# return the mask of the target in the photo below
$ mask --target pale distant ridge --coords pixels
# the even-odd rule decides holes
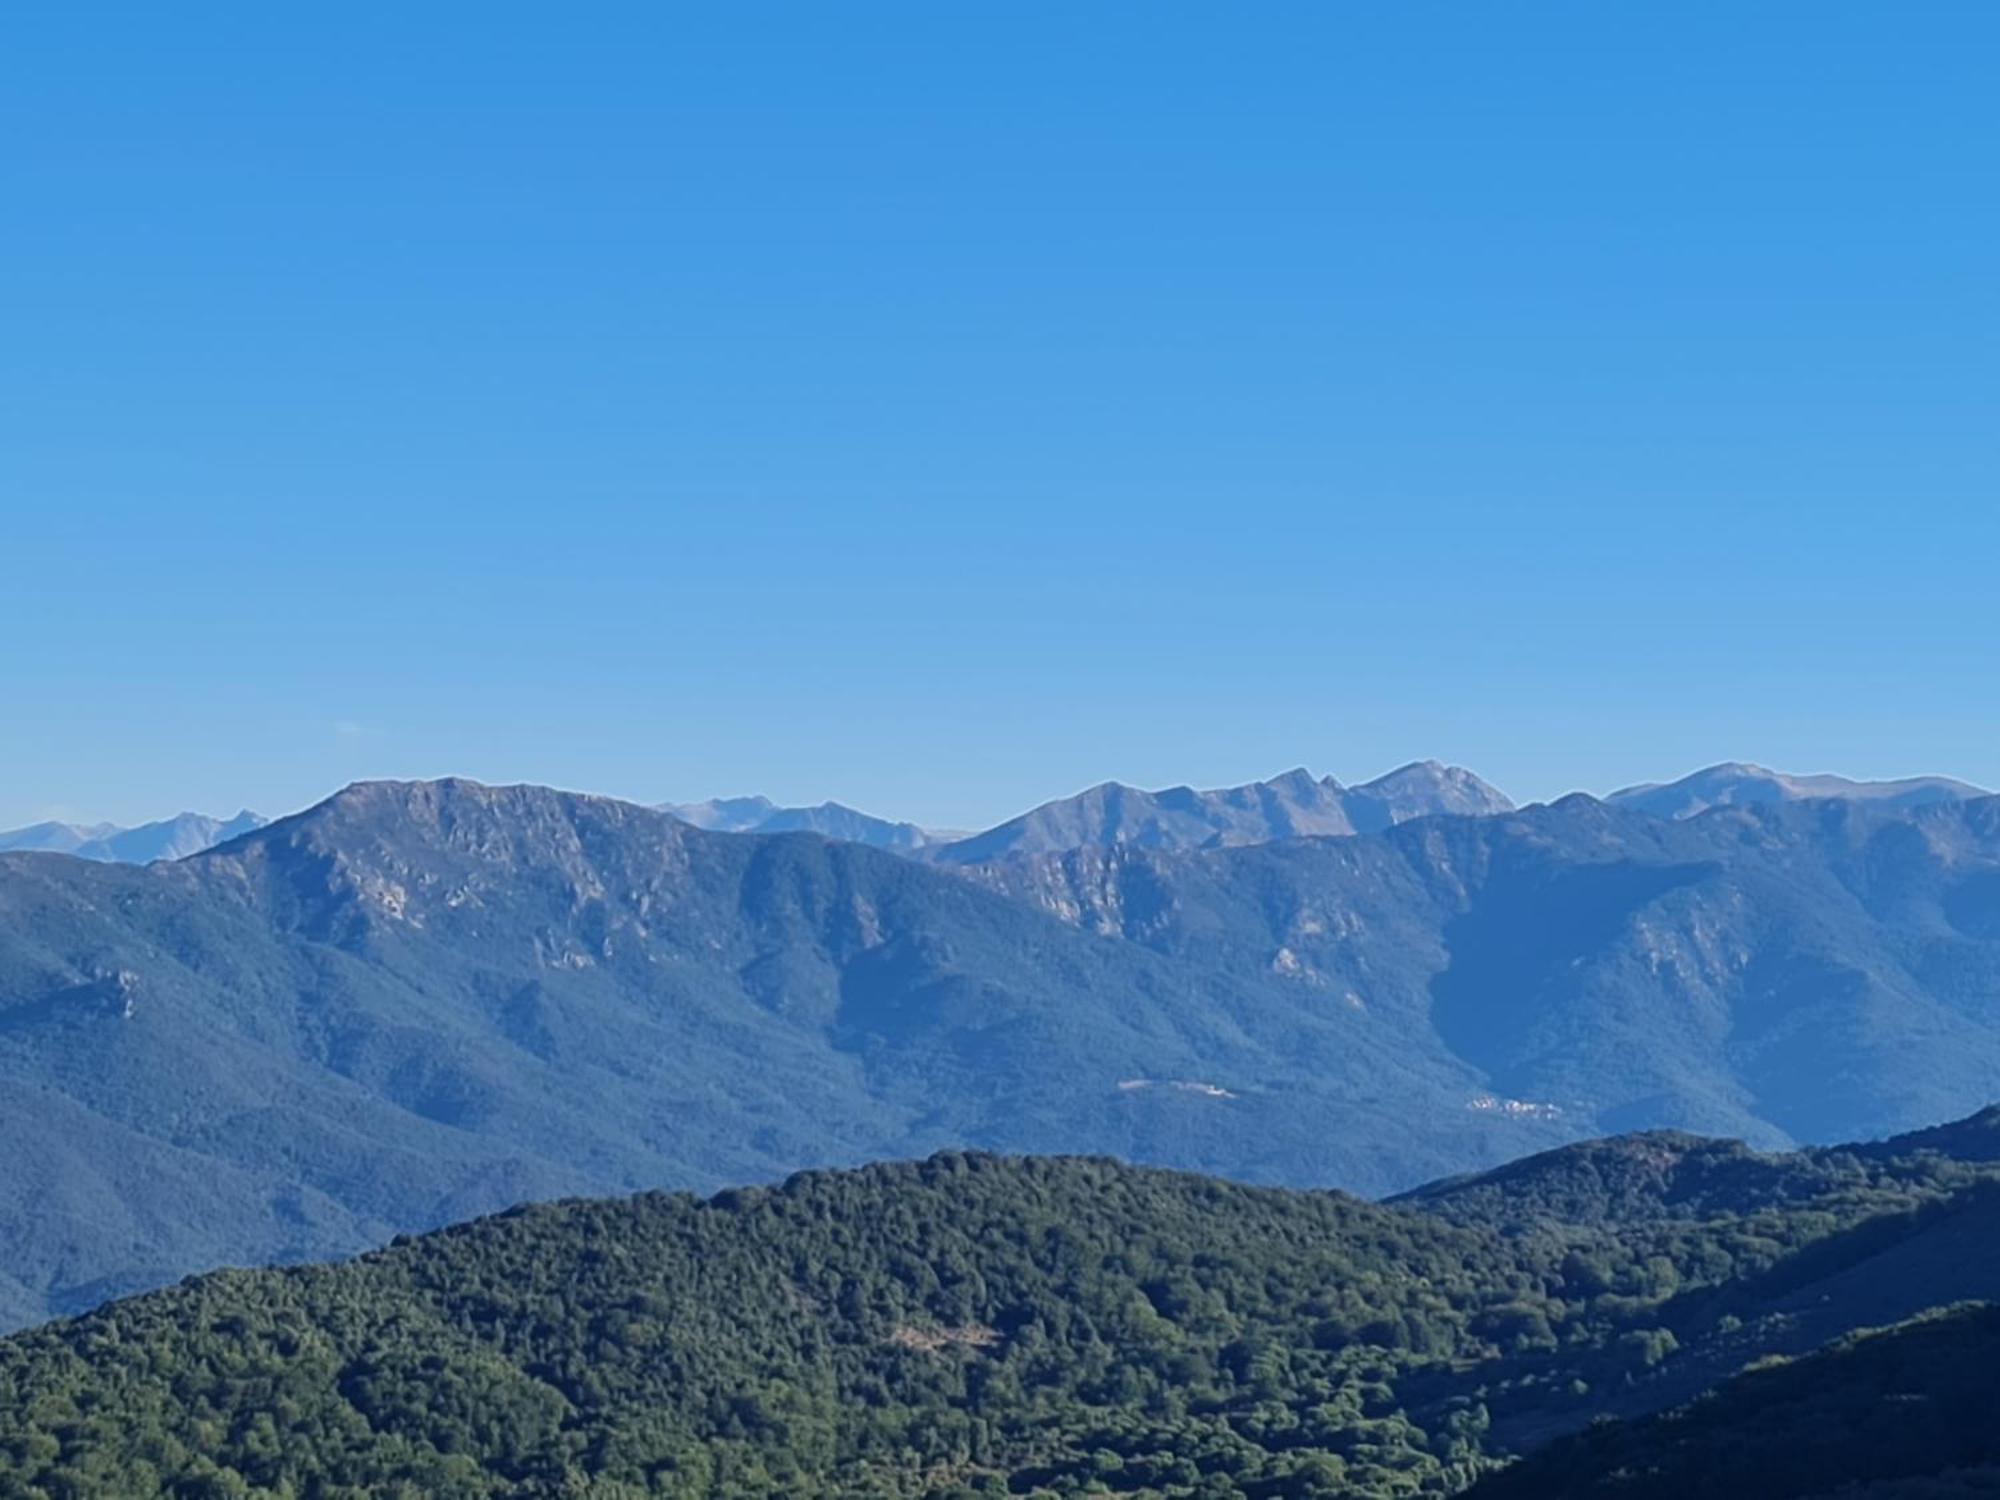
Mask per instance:
[[[0,833],[0,852],[21,851],[55,852],[102,862],[141,864],[183,858],[265,826],[266,818],[245,809],[227,820],[190,812],[128,829],[111,823],[86,825],[46,822]]]
[[[682,804],[661,804],[658,809],[688,824],[711,831],[766,834],[803,831],[889,850],[908,852],[924,848],[941,837],[915,824],[882,819],[830,800],[814,806],[784,807],[763,796],[745,796]]]
[[[1921,776],[1891,780],[1857,780],[1833,774],[1794,775],[1747,763],[1726,762],[1695,772],[1674,782],[1641,784],[1615,791],[1605,801],[1665,818],[1687,818],[1716,807],[1825,799],[1868,802],[1883,807],[1908,808],[1991,795],[1983,789],[1945,776]]]

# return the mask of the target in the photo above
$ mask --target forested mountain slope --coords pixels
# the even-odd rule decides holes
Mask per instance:
[[[1684,1401],[1769,1352],[1801,1352],[1800,1309],[1811,1308],[1817,1342],[1847,1333],[1882,1306],[1869,1285],[1942,1302],[1998,1291],[1985,1261],[1928,1252],[1956,1221],[1991,1236],[1995,1169],[1932,1152],[1887,1164],[1836,1152],[1801,1162],[1790,1193],[1665,1221],[1650,1213],[1580,1224],[1529,1216],[1497,1229],[1332,1194],[1256,1189],[1104,1161],[942,1155],[925,1162],[803,1175],[774,1188],[541,1205],[405,1242],[347,1265],[219,1274],[0,1342],[0,1496],[625,1496],[915,1495],[1376,1496],[1447,1493],[1602,1416],[1633,1419]],[[1552,1452],[1550,1473],[1588,1475],[1605,1442],[1643,1450],[1660,1440],[1646,1427]],[[1989,1361],[1952,1377],[1994,1393]],[[1526,1480],[1501,1494],[1563,1494]]]

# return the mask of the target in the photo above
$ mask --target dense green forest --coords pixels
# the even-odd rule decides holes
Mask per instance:
[[[1165,1496],[1385,1496],[1452,1493],[1597,1418],[1637,1417],[1681,1404],[1741,1369],[1943,1301],[2000,1294],[1989,1246],[2000,1216],[1990,1117],[1910,1149],[1829,1150],[1779,1157],[1658,1133],[1568,1149],[1388,1206],[1330,1193],[1259,1189],[1099,1160],[940,1155],[922,1163],[800,1175],[775,1188],[540,1205],[411,1240],[345,1265],[216,1274],[0,1342],[0,1497],[408,1497],[1119,1494]]]

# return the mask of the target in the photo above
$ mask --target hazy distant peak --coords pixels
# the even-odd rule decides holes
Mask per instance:
[[[51,820],[0,832],[0,851],[75,852],[79,847],[120,830],[112,824],[81,825]]]
[[[1606,802],[1666,818],[1687,818],[1719,806],[1737,806],[1820,799],[1863,801],[1882,807],[1903,808],[1982,797],[1989,794],[1975,786],[1943,776],[1921,776],[1891,780],[1864,781],[1831,774],[1791,775],[1748,762],[1725,762],[1699,770],[1674,782],[1641,784],[1612,792]]]
[[[662,804],[659,810],[694,826],[720,832],[749,833],[811,832],[827,837],[901,851],[918,850],[933,841],[933,835],[915,824],[876,817],[831,800],[812,806],[780,806],[767,797],[757,795],[715,799],[688,804]]]
[[[694,826],[721,831],[749,831],[778,810],[777,804],[760,795],[708,799],[704,801],[680,804],[661,804],[658,809]]]
[[[49,822],[0,833],[0,851],[27,850],[61,853],[101,862],[142,864],[186,857],[263,826],[266,820],[247,809],[226,820],[191,812],[131,828],[108,823],[84,825]]]

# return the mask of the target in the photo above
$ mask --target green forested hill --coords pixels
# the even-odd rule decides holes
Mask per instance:
[[[1762,1355],[1844,1332],[1842,1298],[1874,1317],[1882,1301],[1858,1296],[1871,1257],[1899,1257],[1910,1298],[1978,1297],[1994,1267],[1955,1248],[1986,1238],[1999,1201],[1988,1169],[1931,1151],[1880,1172],[1857,1157],[1802,1165],[1792,1193],[1674,1216],[1606,1214],[1587,1224],[1523,1214],[1497,1229],[1332,1194],[1259,1189],[1097,1160],[942,1155],[921,1163],[802,1175],[774,1188],[541,1205],[408,1241],[342,1266],[221,1273],[0,1342],[0,1496],[636,1496],[1123,1494],[1165,1496],[1371,1496],[1455,1492],[1501,1461],[1604,1416],[1633,1417],[1681,1402]]]

